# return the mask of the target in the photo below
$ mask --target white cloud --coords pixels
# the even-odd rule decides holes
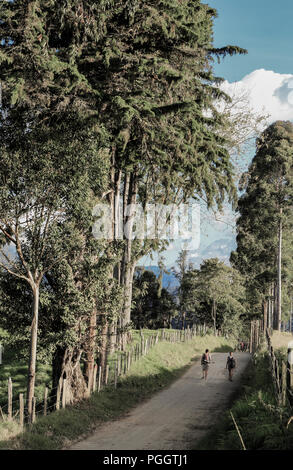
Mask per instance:
[[[229,83],[227,80],[220,87],[228,94],[232,96],[246,92],[249,96],[249,100],[251,107],[255,112],[269,114],[269,124],[278,120],[293,120],[293,74],[281,74],[271,71],[263,69],[259,69],[245,76],[241,81]]]
[[[175,247],[173,243],[170,243],[166,249],[166,251],[170,251],[175,249]]]
[[[190,258],[199,258],[200,256],[200,254],[198,253],[191,253],[190,256]]]
[[[232,97],[244,95],[248,97],[249,108],[257,114],[262,114],[269,115],[268,120],[264,122],[264,127],[278,120],[288,120],[293,121],[293,74],[280,74],[273,71],[262,69],[258,69],[247,75],[241,81],[229,83],[227,80],[220,87]],[[208,226],[204,230],[215,238],[216,233],[220,239],[228,231],[234,238],[235,215],[229,205],[225,205],[224,210],[215,214],[207,214],[202,219],[202,225]],[[165,253],[166,257],[167,265],[171,266],[175,263],[180,249],[186,248],[180,240],[170,244]],[[231,247],[222,243],[216,250],[209,250],[204,252],[204,258],[217,256],[222,259],[228,259]],[[190,258],[199,262],[202,258],[201,250],[196,246],[193,247],[189,245],[188,249],[196,251],[190,254]],[[227,250],[227,256],[221,255],[220,250],[224,251]],[[240,101],[240,108],[234,110],[236,115],[241,109],[241,99]],[[244,164],[246,168],[248,162],[244,159]],[[248,155],[249,161],[253,155]],[[148,264],[155,264],[152,260]],[[202,231],[201,235],[202,239],[204,235]]]

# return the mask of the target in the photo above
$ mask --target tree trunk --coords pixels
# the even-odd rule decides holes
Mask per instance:
[[[273,320],[273,329],[276,330],[278,329],[278,293],[277,284],[275,281],[274,286],[274,302],[273,309],[274,307]]]
[[[216,303],[215,299],[213,299],[212,308],[212,315],[214,330],[214,334],[216,337]]]
[[[33,293],[32,317],[31,331],[30,350],[30,354],[28,370],[27,398],[28,416],[29,423],[32,419],[32,403],[35,392],[35,386],[36,364],[37,345],[38,333],[38,327],[39,305],[39,285],[35,285],[32,289]]]
[[[250,334],[249,351],[251,353],[253,353],[253,343],[254,327],[254,323],[252,320],[250,323]]]
[[[282,222],[281,217],[279,222],[278,239],[278,251],[277,280],[277,331],[281,331],[282,309],[282,278],[281,280],[282,272]],[[280,216],[282,216],[282,207],[280,210]]]
[[[272,328],[273,324],[273,289],[272,285],[270,285],[269,290],[268,308],[268,327],[269,329]]]
[[[110,198],[110,202],[112,210],[112,228],[113,238],[112,242],[114,247],[118,240],[118,244],[123,235],[121,232],[121,218],[123,222],[123,216],[120,209],[121,191],[122,171],[121,169],[117,170],[113,169],[112,173],[112,183],[114,190]],[[109,328],[109,336],[108,340],[109,352],[110,354],[114,352],[116,344],[120,347],[120,334],[117,335],[117,329],[120,325],[119,324],[119,319],[115,319],[112,324]],[[122,280],[120,279],[121,273],[121,264],[119,260],[113,268],[112,276],[120,286]],[[115,153],[113,156],[113,168],[115,167]]]
[[[185,314],[186,316],[185,312],[182,312],[182,328],[180,329],[185,330]]]
[[[101,366],[102,376],[102,381],[104,380],[107,362],[107,347],[108,327],[108,323],[105,315],[104,313],[99,315],[100,322],[101,326],[101,337],[99,351],[99,366]]]
[[[124,279],[124,298],[123,302],[122,321],[122,328],[125,329],[130,324],[131,318],[131,309],[132,295],[133,279],[136,263],[131,264],[130,261],[126,267]],[[122,336],[122,349],[125,350],[127,336],[127,332],[123,331]]]
[[[62,367],[65,355],[66,349],[67,348],[62,348],[61,346],[57,346],[54,352],[52,360],[52,387],[50,395],[51,395],[51,398],[56,396],[57,392],[57,390],[60,378],[62,374]]]
[[[117,322],[113,322],[108,328],[108,350],[109,354],[110,354],[114,353],[115,349],[116,341],[117,333],[116,335],[117,327]]]
[[[137,176],[133,172],[130,176],[126,175],[124,189],[124,211],[123,215],[124,229],[124,237],[125,243],[124,254],[121,269],[121,284],[124,290],[124,295],[123,306],[121,316],[121,322],[122,332],[121,336],[122,340],[122,350],[125,350],[127,335],[125,329],[130,322],[132,294],[132,287],[134,271],[136,262],[132,261],[132,242],[135,210],[138,186],[137,183]],[[125,205],[127,200],[127,206]]]
[[[81,369],[80,362],[82,350],[77,348],[71,349],[67,348],[64,352],[60,375],[57,390],[57,395],[61,397],[63,384],[63,379],[66,379],[66,404],[73,404],[88,396],[88,389],[86,381]]]
[[[93,388],[93,380],[95,361],[96,346],[97,328],[96,321],[97,323],[97,313],[95,308],[93,308],[90,318],[89,325],[89,331],[88,344],[86,352],[87,362],[86,361],[85,375],[87,379],[88,389],[88,394],[90,394]]]
[[[268,326],[268,301],[265,299],[263,302],[263,332],[265,332]]]
[[[54,354],[52,364],[52,388],[50,402],[52,405],[56,403],[56,395],[58,395],[61,399],[63,383],[63,379],[66,379],[67,387],[67,391],[66,404],[72,404],[88,396],[88,387],[82,372],[80,362],[82,351],[77,349],[71,350],[68,348],[57,347]]]

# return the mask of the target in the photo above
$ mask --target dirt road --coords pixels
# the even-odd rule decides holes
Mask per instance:
[[[239,386],[239,380],[250,359],[250,355],[246,353],[238,353],[234,355],[237,362],[237,368],[232,382],[228,381],[228,375],[225,369],[227,353],[213,353],[214,364],[211,364],[207,381],[202,380],[200,362],[196,361],[181,378],[166,389],[158,393],[144,403],[131,410],[127,416],[119,420],[102,425],[92,436],[74,445],[69,449],[76,450],[176,450],[190,449],[191,444],[202,438],[215,422],[218,414],[224,410],[228,403],[231,396]]]

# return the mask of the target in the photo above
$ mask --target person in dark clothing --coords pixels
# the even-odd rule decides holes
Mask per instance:
[[[227,356],[226,369],[228,369],[229,375],[229,380],[232,381],[233,374],[236,367],[236,361],[234,357],[233,358],[233,353],[232,350],[229,354],[228,358]]]

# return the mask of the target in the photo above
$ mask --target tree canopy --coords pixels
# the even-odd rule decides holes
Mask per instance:
[[[233,253],[231,259],[233,263],[247,279],[248,291],[251,295],[251,313],[262,315],[262,311],[259,307],[263,300],[270,296],[269,289],[272,284],[276,287],[280,283],[279,276],[281,276],[285,286],[291,291],[292,267],[291,259],[292,227],[292,201],[293,135],[293,123],[285,121],[277,121],[268,127],[257,140],[257,150],[247,173],[242,176],[241,189],[243,193],[238,202],[239,217],[237,221],[237,251]],[[276,317],[275,311],[274,327],[279,329],[281,319]]]
[[[125,332],[131,325],[131,313],[133,278],[137,260],[152,249],[166,246],[157,236],[151,240],[135,239],[134,213],[140,203],[144,208],[147,203],[178,204],[192,199],[203,199],[208,206],[220,207],[225,199],[237,200],[227,136],[227,118],[216,108],[215,99],[230,100],[219,88],[220,78],[213,76],[213,60],[247,51],[231,45],[221,48],[213,47],[213,22],[217,12],[199,0],[104,0],[97,2],[86,0],[15,0],[11,2],[1,1],[0,44],[1,121],[0,126],[0,225],[3,243],[12,242],[15,246],[15,258],[9,259],[4,248],[2,260],[2,287],[8,297],[12,293],[6,280],[15,275],[23,299],[30,297],[22,290],[25,279],[32,288],[33,314],[29,317],[20,303],[17,311],[22,321],[31,323],[28,399],[31,407],[39,332],[44,344],[50,341],[54,373],[59,387],[65,374],[72,390],[71,401],[86,394],[92,387],[93,367],[96,359],[105,370],[107,350],[125,347]],[[110,208],[109,224],[112,229],[111,236],[103,240],[93,239],[94,205],[106,202]],[[117,228],[121,220],[129,230],[129,236],[118,237]],[[160,296],[171,306],[171,300],[162,288]],[[42,316],[39,330],[39,310],[49,314]],[[87,363],[84,374],[81,367],[82,359]],[[7,308],[4,314],[13,316],[11,309]],[[6,317],[5,326],[14,330]]]

